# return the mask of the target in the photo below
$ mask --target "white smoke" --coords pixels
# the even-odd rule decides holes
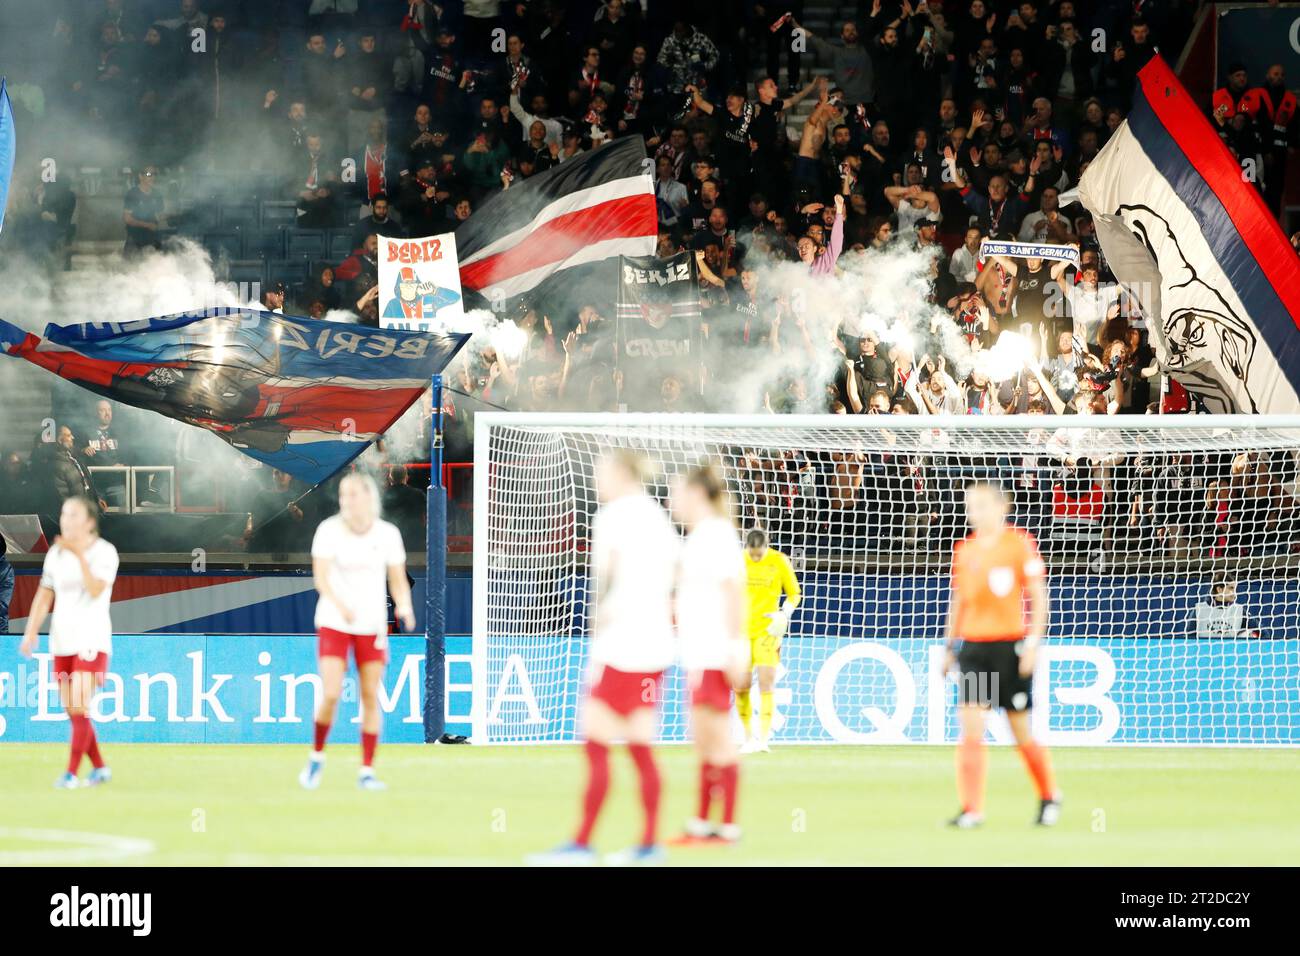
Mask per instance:
[[[719,411],[759,412],[780,381],[798,381],[797,387],[813,399],[840,376],[846,357],[857,357],[855,340],[868,332],[878,338],[880,357],[903,353],[918,363],[926,357],[946,356],[948,369],[959,381],[977,367],[977,356],[958,329],[948,309],[929,300],[934,274],[932,257],[898,241],[882,249],[846,252],[839,258],[836,275],[813,276],[803,262],[763,262],[755,268],[761,293],[780,296],[789,306],[791,317],[782,321],[779,333],[782,354],[748,348],[724,355],[722,360],[744,363],[746,370],[733,394],[713,397]],[[847,356],[834,346],[837,335],[847,340]]]
[[[216,308],[257,307],[261,291],[255,283],[241,286],[218,280],[208,253],[191,240],[179,239],[169,242],[167,251],[148,251],[133,258],[112,257],[95,260],[74,271],[51,273],[22,260],[11,260],[0,268],[0,317],[40,335],[47,324],[114,323],[138,321],[144,318]]]

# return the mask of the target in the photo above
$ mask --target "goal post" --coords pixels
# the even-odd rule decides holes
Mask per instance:
[[[475,419],[472,705],[474,738],[483,743],[546,743],[578,740],[580,700],[587,672],[591,584],[587,562],[595,463],[608,451],[629,447],[644,454],[654,477],[650,492],[664,502],[671,475],[706,460],[722,469],[740,528],[763,527],[794,565],[805,595],[782,645],[773,740],[792,743],[940,743],[956,739],[955,686],[942,675],[942,640],[952,544],[966,534],[962,492],[971,479],[992,479],[1008,490],[1013,521],[1036,535],[1048,565],[1053,612],[1036,673],[1035,729],[1055,744],[1210,745],[1300,745],[1300,416],[820,416],[490,413]],[[682,675],[674,667],[666,677],[659,736],[666,742],[688,739]],[[994,738],[1007,739],[1005,726],[994,721]]]

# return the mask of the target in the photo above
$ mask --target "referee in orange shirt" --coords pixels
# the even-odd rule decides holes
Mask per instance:
[[[949,823],[960,828],[975,828],[982,823],[988,752],[984,744],[985,714],[991,708],[1005,708],[1016,744],[1040,797],[1037,824],[1050,827],[1059,820],[1060,802],[1047,749],[1032,739],[1030,728],[1033,667],[1046,627],[1050,608],[1043,562],[1032,534],[1007,523],[1008,502],[1002,487],[982,480],[968,485],[965,495],[966,514],[973,532],[953,548],[952,593],[946,628],[947,653],[944,672],[958,674],[961,737],[957,749],[957,779],[961,810]]]

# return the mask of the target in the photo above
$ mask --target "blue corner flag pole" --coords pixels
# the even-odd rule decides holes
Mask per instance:
[[[443,480],[443,379],[441,373],[432,377],[432,417],[430,431],[430,481],[427,500],[427,555],[425,589],[426,659],[424,709],[424,737],[426,743],[435,743],[443,735],[445,722],[446,548],[447,495]]]

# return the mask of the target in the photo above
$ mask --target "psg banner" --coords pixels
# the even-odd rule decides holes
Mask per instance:
[[[1117,279],[1140,303],[1148,320],[1151,340],[1163,370],[1201,400],[1211,413],[1297,413],[1300,409],[1300,262],[1252,183],[1163,60],[1156,56],[1140,71],[1129,116],[1084,173],[1078,189],[1079,198],[1093,216],[1102,250]]]
[[[979,249],[979,261],[982,262],[993,256],[1001,256],[1015,258],[1038,258],[1050,261],[1060,261],[1079,264],[1079,250],[1070,245],[1047,244],[1005,240],[997,240],[984,238]]]
[[[702,316],[693,252],[682,252],[668,259],[649,257],[619,257],[619,284],[616,314],[620,359],[626,368],[647,362],[666,363],[685,362],[698,353]]]
[[[433,332],[445,329],[465,314],[461,291],[455,234],[448,234],[423,238],[407,239],[380,236],[378,275],[381,323],[385,328],[412,331]]]
[[[431,334],[366,328],[265,312],[216,309],[118,324],[49,325],[43,338],[0,320],[0,352],[25,360],[104,397],[209,430],[246,455],[313,485],[332,476],[384,433],[429,386],[431,376],[442,371],[470,337],[464,334]]]
[[[642,137],[630,135],[581,154],[551,169],[521,181],[488,200],[456,232],[462,287],[496,301],[524,294],[558,271],[623,255],[652,255],[657,238],[657,214],[650,166]]]

